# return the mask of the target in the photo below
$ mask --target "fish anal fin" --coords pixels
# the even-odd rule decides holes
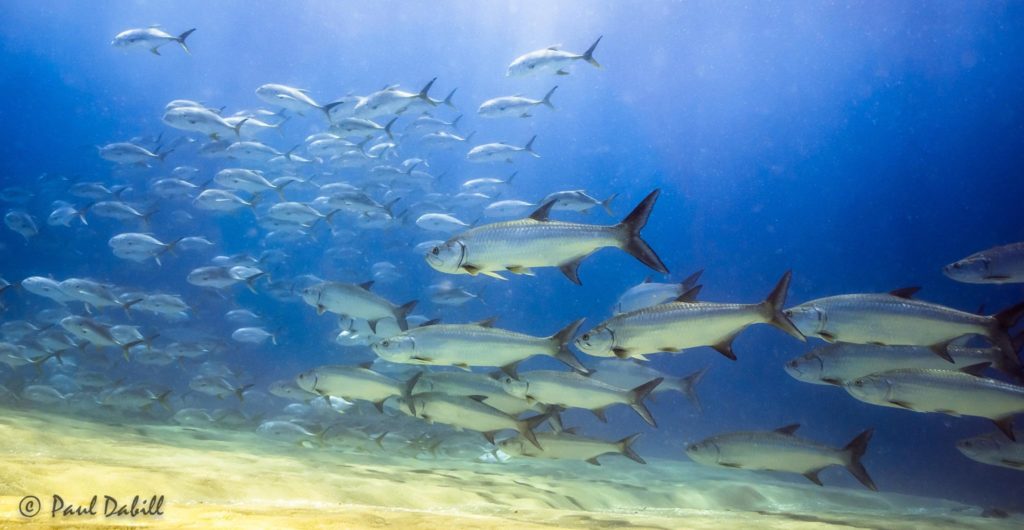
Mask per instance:
[[[812,470],[802,474],[803,476],[813,483],[819,486],[823,486],[823,484],[818,476],[821,471],[821,468],[816,470]]]
[[[597,466],[601,465],[598,461],[597,457],[594,457],[584,460],[589,464]]]
[[[732,349],[732,343],[735,335],[726,338],[716,344],[709,345],[714,349],[727,358],[734,361],[738,359]]]
[[[567,262],[563,263],[559,266],[560,271],[571,281],[577,285],[582,285],[578,275],[578,271],[580,264],[590,255],[585,255]]]
[[[993,420],[993,422],[1001,432],[1011,440],[1015,442],[1017,441],[1013,428],[1013,418],[1014,417],[1011,416],[1000,419]]]
[[[915,410],[911,404],[907,402],[899,400],[890,400],[889,403],[901,408],[908,410]]]
[[[776,429],[772,432],[789,435],[793,435],[802,425],[798,423],[790,424]]]

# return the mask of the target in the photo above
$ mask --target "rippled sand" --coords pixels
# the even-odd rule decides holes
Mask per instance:
[[[723,472],[680,462],[651,459],[646,467],[608,456],[600,468],[581,463],[530,463],[494,464],[389,457],[386,453],[353,455],[267,441],[249,433],[198,430],[159,425],[106,425],[40,413],[0,409],[0,526],[160,526],[194,528],[501,528],[811,528],[834,527],[881,528],[1021,528],[1022,519],[982,519],[978,509],[946,501],[831,487],[825,488],[773,481],[766,475],[756,475],[765,482],[747,483],[752,474]],[[99,494],[101,513],[104,494],[126,501],[135,496],[165,495],[162,517],[105,518],[101,515],[51,519],[50,505],[53,493],[72,503],[84,503]],[[43,512],[31,519],[18,514],[19,501],[28,494],[40,497]]]

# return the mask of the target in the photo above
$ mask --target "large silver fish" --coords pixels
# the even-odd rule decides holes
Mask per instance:
[[[339,282],[322,282],[302,289],[302,298],[307,304],[316,308],[319,315],[327,311],[341,315],[367,320],[372,332],[376,333],[377,322],[385,318],[394,318],[403,332],[408,329],[407,317],[418,302],[414,300],[399,306],[369,291],[374,282],[370,281],[358,285]]]
[[[834,465],[843,466],[859,481],[870,490],[877,492],[877,488],[861,462],[874,429],[864,431],[841,449],[832,447],[793,435],[800,425],[794,424],[771,431],[736,432],[714,436],[688,446],[685,453],[694,461],[703,465],[755,470],[780,471],[798,473],[819,486],[823,485],[818,476],[823,469]]]
[[[797,380],[814,384],[843,385],[858,378],[872,374],[891,370],[908,368],[951,369],[949,363],[936,355],[929,348],[920,346],[883,346],[864,344],[835,343],[826,345],[787,362],[784,370]],[[951,344],[947,349],[957,365],[961,367],[987,362],[1014,376],[1019,374],[1012,366],[1005,366],[1002,352],[993,347],[975,347]],[[1024,332],[1015,339],[1015,345],[1019,350],[1024,341]]]
[[[956,447],[963,454],[974,461],[996,466],[1019,470],[1024,470],[1024,442],[1009,440],[1002,433],[994,432],[962,440],[957,442]]]
[[[326,365],[299,374],[295,381],[298,387],[308,392],[320,395],[341,397],[347,400],[365,400],[373,403],[379,411],[383,413],[383,403],[391,397],[409,396],[421,374],[416,374],[407,383],[397,380],[369,369],[367,365],[357,366],[335,365]]]
[[[493,318],[482,322],[467,324],[439,324],[415,328],[376,343],[372,347],[376,354],[387,361],[399,363],[453,366],[468,369],[472,366],[500,367],[511,373],[519,362],[536,355],[548,355],[581,372],[587,372],[568,348],[568,344],[583,320],[577,320],[550,337],[538,337],[493,327]]]
[[[649,424],[657,428],[656,422],[644,403],[645,398],[664,380],[659,377],[631,389],[616,387],[577,373],[549,371],[532,371],[523,374],[505,376],[502,381],[506,392],[519,398],[532,402],[591,410],[602,421],[607,421],[604,412],[606,408],[615,404],[625,404],[629,406]]]
[[[402,410],[408,410],[418,417],[432,423],[436,422],[481,432],[491,445],[495,443],[494,434],[504,430],[515,430],[537,447],[541,448],[533,429],[548,419],[548,414],[542,414],[521,420],[486,404],[486,399],[481,396],[470,397],[462,396],[450,396],[446,394],[430,392],[401,398]]]
[[[645,355],[659,352],[678,353],[688,348],[710,346],[731,360],[737,359],[731,347],[734,338],[748,326],[759,323],[770,324],[801,340],[805,339],[782,312],[791,275],[787,271],[764,301],[754,304],[690,302],[698,287],[681,295],[679,301],[653,306],[614,316],[576,339],[575,344],[584,353],[595,356],[645,359]]]
[[[893,370],[870,375],[856,379],[845,386],[850,395],[861,401],[876,405],[905,409],[920,412],[937,412],[954,416],[973,416],[991,419],[1010,439],[1015,439],[1012,427],[1013,416],[1024,412],[1024,387],[981,376],[983,370],[989,366],[988,362],[966,367],[961,370],[907,369]]]
[[[943,271],[945,275],[954,280],[967,283],[990,284],[1015,283],[1024,283],[1024,242],[1017,242],[993,248],[978,252],[944,267]]]
[[[1024,303],[1020,303],[997,314],[989,316],[970,313],[911,298],[920,289],[911,287],[896,290],[886,294],[849,294],[816,299],[785,310],[785,314],[804,335],[820,337],[830,342],[842,342],[863,344],[928,346],[938,355],[949,361],[953,361],[947,350],[949,343],[966,335],[981,335],[1002,351],[1009,366],[1019,365],[1008,331],[1024,314]]]
[[[471,229],[448,240],[445,244],[432,248],[425,257],[429,265],[439,271],[452,274],[481,274],[504,279],[499,273],[506,271],[518,274],[532,274],[531,268],[557,266],[573,283],[580,284],[578,270],[580,263],[597,250],[607,247],[621,248],[649,267],[661,273],[667,273],[667,269],[655,252],[641,237],[640,233],[646,223],[661,190],[652,191],[620,224],[607,226],[583,224],[549,220],[548,215],[555,202],[550,200],[526,219],[489,224]]]
[[[561,433],[537,433],[536,436],[543,448],[537,448],[519,436],[504,440],[498,444],[499,448],[507,454],[514,456],[550,459],[582,460],[593,465],[600,465],[598,457],[610,454],[620,454],[641,464],[647,464],[633,449],[632,445],[641,433],[637,433],[614,442],[580,436],[571,429],[567,429]]]

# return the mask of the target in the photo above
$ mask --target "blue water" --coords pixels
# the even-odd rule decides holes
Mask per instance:
[[[327,2],[46,2],[5,2],[0,19],[0,119],[0,188],[18,185],[34,192],[27,205],[2,204],[34,215],[41,233],[29,242],[10,230],[0,230],[0,275],[12,283],[28,276],[87,277],[114,284],[181,294],[201,315],[192,324],[232,344],[225,361],[245,369],[259,387],[319,365],[374,358],[370,350],[334,347],[335,320],[304,305],[232,288],[227,302],[183,281],[186,274],[215,256],[264,251],[252,212],[221,216],[195,210],[188,202],[152,201],[144,185],[182,164],[200,168],[197,184],[231,163],[199,158],[185,148],[151,169],[118,170],[92,147],[135,137],[202,137],[169,128],[159,121],[168,100],[187,97],[229,111],[267,107],[253,92],[262,83],[279,83],[304,88],[319,102],[397,84],[413,92],[436,75],[435,98],[456,87],[462,134],[475,131],[474,143],[505,141],[519,146],[535,134],[539,158],[489,166],[466,164],[462,145],[449,152],[398,151],[429,160],[437,191],[451,195],[468,178],[519,175],[505,197],[534,201],[553,191],[584,188],[600,199],[614,192],[618,218],[654,188],[663,190],[644,235],[677,279],[704,268],[702,300],[759,302],[785,270],[795,271],[789,299],[793,304],[827,295],[922,285],[922,298],[973,312],[981,304],[989,314],[1024,298],[1022,287],[960,284],[942,276],[941,266],[981,249],[1023,239],[1024,154],[1024,5],[1012,2],[791,3],[557,2],[375,2],[371,5]],[[769,429],[798,421],[808,437],[841,446],[867,426],[877,429],[865,461],[880,489],[1024,510],[1024,474],[967,460],[954,447],[955,440],[993,430],[985,420],[913,413],[858,403],[839,388],[802,384],[784,373],[782,363],[822,343],[801,344],[770,327],[751,327],[735,341],[736,363],[705,347],[679,356],[655,356],[650,365],[678,376],[709,365],[702,387],[703,416],[676,394],[660,398],[651,408],[661,427],[655,432],[625,407],[613,409],[605,426],[583,411],[566,415],[590,434],[614,439],[641,430],[640,453],[681,458],[684,443],[729,430]],[[307,274],[340,281],[365,282],[375,261],[393,262],[403,277],[378,289],[393,301],[422,300],[418,313],[458,323],[498,315],[501,327],[548,336],[579,316],[592,325],[608,317],[617,296],[652,272],[622,252],[604,249],[585,261],[580,270],[583,286],[572,285],[554,268],[502,283],[488,278],[458,278],[471,292],[485,287],[483,300],[452,309],[429,303],[425,287],[447,278],[408,250],[416,242],[438,238],[409,223],[362,233],[352,244],[333,242],[322,225],[315,241],[281,248],[291,256],[271,274],[282,282]],[[216,242],[216,250],[165,257],[162,268],[112,257],[106,240],[138,225],[91,217],[89,227],[46,227],[52,200],[68,200],[68,181],[133,182],[132,201],[159,206],[151,231],[162,240],[197,234]],[[603,69],[578,64],[570,76],[515,79],[503,76],[511,59],[554,43],[580,53],[600,34],[604,36],[595,54]],[[195,26],[190,57],[172,43],[158,57],[140,49],[122,52],[109,44],[118,31],[158,23],[173,35]],[[279,347],[233,344],[222,312],[237,305],[265,314],[282,333]],[[487,98],[520,93],[538,98],[556,83],[555,111],[538,107],[531,119],[483,120],[474,111]],[[290,118],[281,137],[269,133],[263,140],[284,152],[327,125],[321,114]],[[7,292],[4,319],[28,318],[54,303],[29,294]],[[172,366],[139,378],[185,389],[189,375]],[[363,257],[339,264],[324,255],[331,246],[355,246]],[[860,487],[840,469],[823,474],[826,484]],[[606,223],[616,221],[597,209],[588,215],[558,214],[560,218]],[[555,368],[558,364],[533,359],[520,369]],[[159,330],[162,320],[140,316],[134,323]],[[443,108],[437,115],[449,120],[459,113]],[[459,214],[468,223],[480,215],[468,210]]]

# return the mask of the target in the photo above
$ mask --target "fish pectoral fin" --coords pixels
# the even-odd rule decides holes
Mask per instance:
[[[823,484],[818,476],[822,469],[815,469],[802,474],[803,476],[813,483],[819,486],[823,486]]]
[[[992,280],[1003,281],[1008,280],[1011,278],[1010,277],[1006,275],[986,275],[983,279]]]
[[[589,255],[588,253],[587,255],[581,256],[570,261],[560,264],[559,267],[560,271],[571,281],[577,285],[582,285],[578,275],[578,270],[580,265]]]
[[[1015,442],[1017,441],[1013,428],[1013,416],[1008,417],[996,420],[992,420],[995,425],[999,428],[999,430],[1011,440]]]
[[[556,75],[563,76],[569,75],[569,73],[563,69],[559,69],[556,73]]]
[[[432,363],[433,359],[431,358],[418,356],[414,356],[409,358],[413,360],[422,363]]]
[[[667,353],[678,353],[682,352],[682,350],[672,347],[662,347],[664,348],[659,348],[658,352]]]
[[[535,276],[535,274],[530,268],[514,265],[506,267],[508,271],[514,274],[524,275],[531,276]]]
[[[829,384],[839,386],[843,386],[844,384],[842,380],[835,378],[829,377],[825,377],[827,378],[822,378],[821,381]]]
[[[469,397],[468,398],[478,402],[482,403],[489,397],[485,395],[471,395],[465,397]]]
[[[904,401],[896,400],[888,400],[889,403],[908,410],[915,410],[910,403]]]
[[[820,337],[830,343],[838,342],[836,336],[829,332],[825,331],[820,331],[816,334]]]
[[[470,264],[464,264],[461,268],[471,275],[476,275],[480,273],[480,268]]]
[[[718,464],[721,466],[733,468],[738,469],[742,469],[742,465],[737,463],[727,462],[719,462]]]
[[[598,466],[602,465],[598,462],[597,457],[591,457],[593,458],[586,459],[585,462],[592,465]]]
[[[1016,468],[1024,468],[1024,461],[1008,459],[1003,459],[999,461],[1005,465]]]
[[[732,335],[727,337],[718,343],[710,346],[728,359],[735,361],[737,358],[732,349],[732,343],[736,335]]]

